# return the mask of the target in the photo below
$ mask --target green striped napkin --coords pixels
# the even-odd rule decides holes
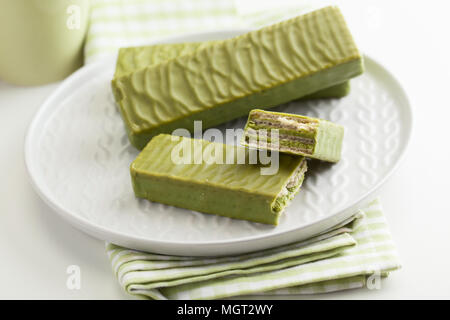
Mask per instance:
[[[398,256],[378,200],[375,200],[366,207],[358,211],[353,217],[313,238],[303,241],[254,253],[227,257],[187,257],[171,256],[140,252],[107,243],[107,252],[113,268],[121,286],[130,294],[153,299],[216,299],[240,295],[259,294],[300,294],[323,293],[361,287],[365,285],[367,276],[374,279],[387,276],[389,272],[400,268]]]

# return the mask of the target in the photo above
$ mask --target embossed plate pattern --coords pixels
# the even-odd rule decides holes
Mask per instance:
[[[115,65],[114,59],[86,66],[67,79],[45,102],[30,126],[25,145],[26,162],[33,185],[44,200],[71,223],[96,237],[132,248],[168,254],[191,255],[218,255],[248,252],[306,238],[329,227],[349,216],[381,186],[397,165],[409,141],[412,123],[411,109],[406,94],[393,76],[378,63],[365,56],[366,73],[351,81],[352,90],[349,96],[339,99],[293,102],[273,109],[323,118],[345,125],[346,130],[342,160],[334,165],[311,161],[303,188],[281,218],[279,226],[275,227],[184,210],[135,198],[130,182],[129,165],[139,152],[128,143],[123,124],[111,93],[110,84]],[[174,38],[167,42],[200,41],[231,37],[245,31],[235,30]],[[246,119],[241,118],[218,127],[221,131],[227,128],[243,128]]]

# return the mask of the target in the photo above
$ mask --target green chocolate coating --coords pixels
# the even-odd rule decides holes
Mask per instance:
[[[169,44],[161,44],[146,46],[122,48],[119,51],[114,78],[118,78],[152,65],[155,65],[175,58],[179,56],[192,53],[209,45],[219,42],[220,41],[206,41],[204,42],[196,42]],[[302,100],[332,98],[340,98],[349,94],[350,90],[349,80],[344,82],[316,92],[299,99]]]
[[[242,138],[241,144],[245,146],[256,148],[282,152],[288,154],[299,155],[330,162],[337,162],[340,160],[344,134],[344,127],[326,120],[314,118],[293,114],[266,111],[255,109],[250,112],[248,120],[244,130],[244,134]],[[278,144],[274,143],[271,134],[274,129],[278,130]],[[260,137],[261,132],[256,130],[266,129],[268,137]]]
[[[280,215],[300,188],[306,169],[306,160],[302,157],[280,154],[278,172],[272,175],[261,175],[262,164],[249,164],[249,150],[243,147],[221,144],[198,139],[194,139],[162,134],[152,139],[131,165],[130,169],[135,196],[153,201],[201,212],[257,222],[276,225]],[[186,143],[193,154],[192,159],[198,159],[201,154],[204,159],[199,163],[178,163],[172,160],[174,151],[182,143]],[[237,156],[238,152],[242,152],[245,157],[245,162],[241,164],[235,161],[231,164],[221,163],[214,163],[214,159],[218,159],[214,152],[205,151],[209,148],[217,148],[222,151],[223,159],[230,154]]]
[[[203,128],[208,128],[247,114],[253,107],[269,108],[304,96],[343,82],[363,72],[362,58],[347,27],[343,17],[337,7],[328,7],[228,40],[224,40],[196,51],[132,73],[113,80],[113,91],[124,120],[130,142],[139,149],[143,148],[152,137],[160,133],[169,133],[178,128],[185,128],[193,132],[195,119],[203,121]]]

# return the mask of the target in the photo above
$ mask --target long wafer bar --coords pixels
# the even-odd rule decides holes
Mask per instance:
[[[248,149],[241,147],[210,142],[203,140],[160,134],[152,139],[130,166],[133,187],[137,197],[174,206],[207,213],[268,224],[276,225],[280,215],[300,188],[307,168],[305,159],[302,157],[280,154],[277,173],[270,175],[261,175],[261,169],[266,167],[259,162],[252,165]],[[180,163],[179,159],[188,155],[192,155],[184,159],[189,161]],[[245,160],[239,162],[239,152]],[[222,163],[216,160],[223,156]],[[225,161],[226,156],[233,161]]]

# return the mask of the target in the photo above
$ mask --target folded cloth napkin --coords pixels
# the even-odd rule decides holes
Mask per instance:
[[[234,256],[205,258],[172,256],[148,253],[128,249],[111,244],[106,245],[108,255],[119,282],[127,293],[153,299],[215,299],[247,294],[301,294],[322,293],[361,287],[365,285],[366,277],[378,277],[387,276],[389,272],[398,269],[400,265],[395,247],[378,200],[375,200],[346,221],[308,240],[248,254]]]
[[[91,0],[91,7],[90,26],[88,32],[84,51],[85,57],[85,64],[115,53],[121,47],[144,45],[166,37],[188,33],[240,28],[254,28],[280,21],[326,4],[321,2],[318,6],[317,0],[307,0],[295,1],[295,6],[290,5],[283,6],[279,4],[278,8],[257,12],[239,9],[245,5],[249,8],[258,7],[257,3],[252,3],[248,1],[218,0]]]

